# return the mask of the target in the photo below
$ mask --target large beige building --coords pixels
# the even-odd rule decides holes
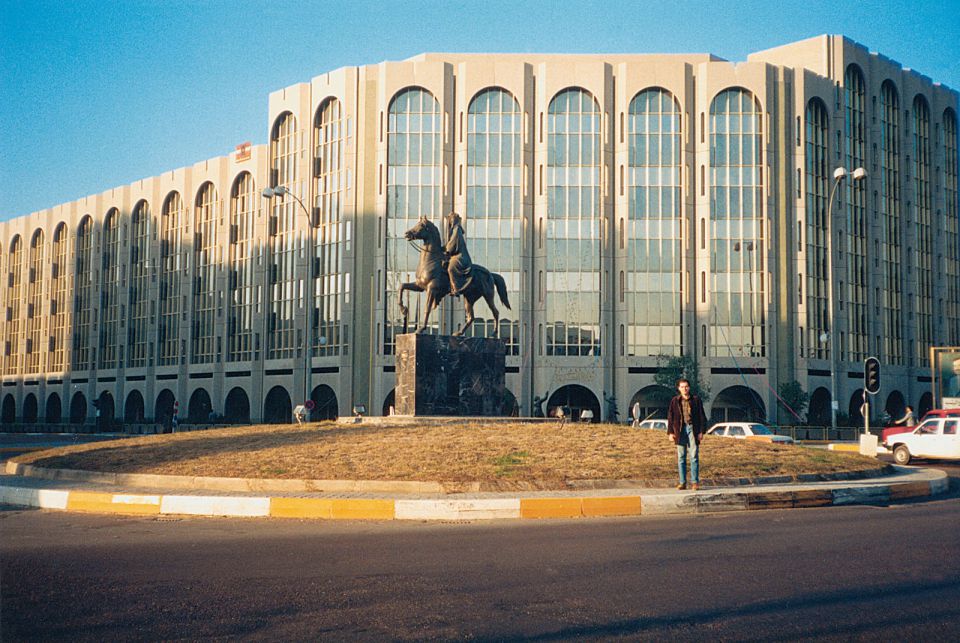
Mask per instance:
[[[794,380],[812,394],[811,419],[828,423],[834,396],[841,414],[859,415],[864,358],[874,354],[885,366],[878,407],[930,406],[929,346],[960,344],[957,92],[840,36],[821,36],[728,62],[711,55],[424,54],[404,61],[338,69],[269,95],[269,142],[1,223],[2,418],[4,423],[88,423],[111,419],[165,421],[178,403],[180,418],[203,422],[213,412],[234,421],[285,420],[310,391],[319,418],[350,414],[357,404],[378,415],[392,405],[398,284],[411,280],[418,253],[402,236],[423,214],[437,224],[448,210],[461,212],[473,260],[505,276],[512,305],[500,329],[507,346],[507,385],[521,414],[532,413],[533,397],[548,394],[547,408],[564,405],[606,415],[613,396],[622,414],[636,401],[647,410],[660,404],[654,377],[660,355],[694,357],[711,391],[709,406],[714,417],[753,415],[791,424],[798,420],[777,406],[777,390]],[[448,298],[435,318],[434,332],[450,333],[464,322],[461,303]],[[279,187],[292,194],[263,198],[262,189]],[[473,327],[489,333],[487,318]]]

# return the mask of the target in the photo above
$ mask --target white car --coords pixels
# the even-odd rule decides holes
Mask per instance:
[[[639,423],[636,428],[645,429],[649,429],[666,431],[667,427],[667,420],[663,419],[648,419]]]
[[[774,434],[769,428],[761,424],[746,422],[725,422],[714,425],[706,434],[741,439],[747,439],[782,444],[791,444],[795,442],[791,437]]]
[[[909,463],[912,458],[960,459],[960,418],[952,417],[945,418],[931,418],[924,421],[910,432],[896,434],[888,437],[889,447],[893,452],[894,459],[897,464],[904,465]]]

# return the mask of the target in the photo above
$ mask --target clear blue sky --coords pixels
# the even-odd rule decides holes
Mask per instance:
[[[954,89],[960,89],[960,18],[955,0],[870,2],[829,1],[773,2],[769,0],[659,1],[420,1],[166,0],[0,0],[0,220],[8,219],[228,153],[241,141],[266,142],[268,93],[339,67],[402,59],[427,51],[620,53],[712,53],[732,61],[745,60],[748,53],[825,33],[843,34]]]

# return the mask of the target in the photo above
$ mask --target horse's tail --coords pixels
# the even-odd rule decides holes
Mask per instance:
[[[491,272],[492,277],[499,297],[501,301],[507,309],[512,309],[508,297],[505,281],[500,274]]]

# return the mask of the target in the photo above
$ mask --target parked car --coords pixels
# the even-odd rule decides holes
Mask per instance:
[[[925,420],[908,433],[901,433],[890,436],[885,446],[892,450],[895,462],[901,465],[908,464],[912,458],[960,459],[960,417],[934,417]]]
[[[648,419],[644,420],[637,425],[637,428],[644,429],[649,429],[666,431],[667,427],[667,419]]]
[[[764,425],[758,423],[742,422],[726,422],[716,424],[707,431],[707,435],[712,435],[742,439],[746,439],[783,444],[790,444],[794,443],[793,438],[776,434]]]
[[[907,433],[912,432],[920,424],[911,426],[903,425],[897,425],[886,427],[881,430],[881,437],[880,442],[886,447],[889,443],[889,439],[896,434]],[[931,409],[921,418],[920,425],[928,419],[935,418],[960,417],[960,409]]]

